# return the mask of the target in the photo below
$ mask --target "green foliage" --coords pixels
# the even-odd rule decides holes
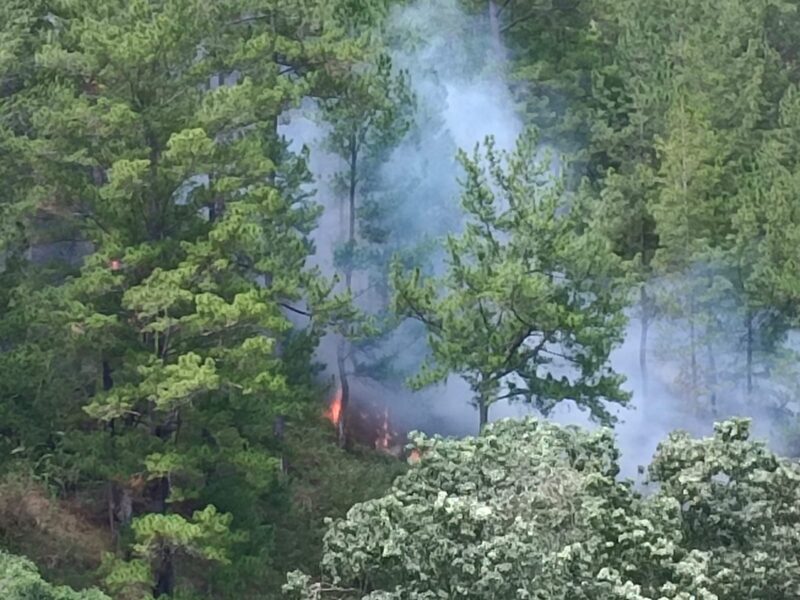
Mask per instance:
[[[409,88],[408,74],[394,68],[390,58],[379,44],[372,44],[369,53],[350,75],[342,77],[339,83],[341,92],[334,97],[322,100],[318,116],[329,130],[326,140],[327,149],[342,160],[342,170],[334,175],[333,188],[341,202],[341,210],[347,224],[339,236],[339,242],[334,250],[334,265],[342,275],[347,293],[356,299],[372,289],[377,291],[372,302],[362,300],[356,304],[372,317],[358,328],[352,323],[346,323],[341,334],[350,342],[347,351],[340,349],[341,360],[352,362],[353,375],[368,372],[376,375],[379,370],[370,351],[387,337],[398,324],[387,314],[389,306],[387,288],[389,262],[387,258],[386,232],[381,229],[382,217],[388,208],[379,198],[384,184],[380,181],[381,166],[409,129],[414,107],[414,98]],[[354,288],[353,273],[366,272],[368,289]]]
[[[616,481],[618,456],[608,429],[592,433],[533,420],[492,423],[479,437],[461,440],[415,437],[414,444],[421,457],[419,463],[397,481],[385,497],[354,506],[345,518],[332,523],[325,538],[322,581],[316,582],[299,572],[290,573],[285,590],[293,598],[383,599],[462,598],[530,598],[711,599],[795,598],[800,581],[796,563],[800,468],[749,440],[749,423],[739,419],[718,424],[713,437],[696,441],[678,432],[661,445],[649,473],[658,490],[642,497],[628,483]]]
[[[777,405],[768,376],[777,366],[773,358],[785,338],[794,310],[787,304],[765,299],[763,283],[755,285],[764,250],[757,211],[782,215],[783,229],[794,230],[795,215],[780,210],[780,194],[763,193],[770,185],[765,164],[775,165],[772,149],[785,126],[783,98],[790,94],[793,71],[785,51],[795,43],[786,31],[779,42],[773,32],[795,18],[797,8],[780,0],[748,3],[735,0],[722,3],[693,0],[689,2],[591,2],[596,44],[607,56],[595,62],[591,99],[591,137],[588,144],[588,165],[603,199],[598,215],[601,225],[626,263],[639,295],[638,313],[643,329],[641,353],[642,378],[646,380],[647,330],[656,318],[669,325],[664,356],[680,356],[680,393],[702,410],[716,411],[715,397]]]
[[[471,386],[478,404],[485,408],[500,398],[525,399],[546,413],[560,401],[569,399],[601,419],[612,419],[601,401],[624,402],[627,395],[619,389],[621,378],[610,370],[606,362],[613,346],[620,341],[624,322],[621,290],[615,285],[616,263],[603,238],[587,226],[584,195],[566,193],[563,181],[551,176],[549,161],[535,162],[536,136],[522,136],[515,152],[509,155],[495,151],[491,138],[487,141],[485,159],[476,151],[473,158],[460,154],[465,173],[461,203],[468,219],[462,234],[447,238],[447,273],[439,278],[423,278],[418,269],[407,275],[398,264],[394,276],[397,311],[422,322],[427,326],[432,357],[415,382],[420,386],[444,380],[452,372],[462,375]],[[481,425],[487,421],[482,410]]]
[[[78,592],[66,587],[52,585],[42,579],[33,563],[27,559],[11,555],[4,551],[0,551],[0,593],[5,600],[109,600],[109,597],[97,590],[89,590]]]
[[[36,58],[23,84],[1,99],[8,123],[2,142],[17,151],[21,162],[2,225],[35,236],[43,213],[70,230],[91,249],[80,270],[57,264],[50,270],[21,262],[8,275],[10,289],[3,291],[0,364],[6,374],[2,389],[11,449],[20,447],[34,456],[50,450],[75,485],[101,485],[109,494],[108,520],[121,539],[135,538],[131,551],[152,564],[152,587],[165,594],[212,580],[218,570],[209,567],[199,582],[174,580],[175,562],[188,569],[203,561],[222,564],[221,553],[231,550],[257,555],[267,550],[264,528],[246,540],[237,533],[263,524],[264,496],[280,475],[280,448],[271,431],[275,416],[301,416],[316,392],[310,355],[323,329],[345,302],[330,295],[331,284],[304,264],[313,250],[308,236],[320,211],[301,188],[309,179],[304,155],[291,155],[277,132],[278,117],[307,95],[335,90],[326,70],[336,64],[347,73],[360,49],[343,34],[330,3],[277,2],[266,13],[249,1],[104,2],[69,0],[50,5],[11,6],[21,14],[7,24],[6,34],[20,37]],[[234,531],[230,537],[193,532],[201,516],[227,512],[235,503],[237,511],[224,519]],[[304,300],[315,318],[302,334],[296,331],[283,307]],[[236,584],[245,588],[259,573],[250,567]]]
[[[321,429],[313,418],[306,422],[289,424],[286,433],[286,460],[289,466],[289,474],[282,486],[275,490],[271,504],[270,519],[273,529],[272,556],[269,567],[270,573],[261,594],[255,593],[254,598],[279,597],[287,570],[300,569],[315,575],[319,573],[319,563],[322,557],[322,539],[325,532],[327,518],[342,518],[354,504],[380,496],[386,492],[395,477],[405,471],[405,465],[393,458],[358,448],[348,451],[335,447],[331,429]]]
[[[800,316],[797,248],[800,240],[798,9],[786,0],[452,0],[402,15],[391,10],[410,3],[384,0],[4,0],[0,10],[0,466],[34,475],[0,486],[3,542],[44,565],[47,578],[73,584],[92,577],[100,551],[115,547],[100,573],[116,597],[255,598],[293,566],[290,588],[304,598],[797,598],[797,469],[748,440],[744,422],[725,423],[706,441],[675,435],[662,448],[650,471],[660,489],[644,499],[616,480],[616,455],[607,432],[592,434],[535,423],[499,424],[474,441],[415,440],[425,457],[385,497],[358,505],[331,526],[320,558],[324,515],[342,516],[352,503],[379,496],[402,467],[382,458],[336,451],[317,418],[314,348],[331,323],[348,336],[353,375],[395,380],[428,358],[414,383],[421,387],[457,374],[469,381],[485,424],[490,404],[501,399],[528,400],[544,413],[568,399],[608,424],[609,402],[627,401],[607,358],[622,336],[628,283],[636,290],[643,333],[641,365],[646,376],[647,329],[656,319],[675,327],[668,349],[681,368],[678,381],[689,400],[743,399],[776,410],[789,441],[797,446],[797,354],[790,335]],[[464,229],[443,243],[439,236],[460,224],[450,211],[452,140],[438,132],[440,106],[418,104],[409,75],[387,58],[434,39],[435,55],[451,73],[508,77],[526,124],[538,125],[540,136],[524,136],[512,154],[498,152],[491,141],[471,155],[461,153]],[[335,258],[351,296],[360,297],[352,274],[366,275],[368,290],[357,303],[372,317],[361,323],[332,282],[306,266],[320,209],[309,194],[308,152],[291,153],[277,126],[287,111],[310,99],[329,128],[328,149],[346,163],[334,183],[350,217]],[[24,560],[1,554],[0,596],[14,598],[102,598],[51,587]],[[577,155],[558,177],[534,157],[545,143]],[[427,357],[407,340],[427,333],[431,351]],[[278,416],[290,418],[286,441],[271,430]],[[461,56],[446,53],[452,36],[467,39]],[[432,272],[439,253],[445,254],[445,272]],[[310,316],[301,328],[286,312]]]
[[[231,514],[218,514],[214,506],[209,505],[194,514],[190,521],[179,515],[147,514],[134,520],[132,526],[135,542],[132,549],[135,558],[129,561],[121,561],[112,556],[108,557],[106,567],[109,572],[105,579],[106,585],[119,597],[136,597],[149,596],[148,589],[153,578],[153,566],[157,566],[164,555],[186,554],[210,562],[230,564],[229,547],[244,535],[232,535],[229,529],[232,518]]]
[[[714,438],[693,440],[683,433],[673,434],[661,448],[650,468],[651,478],[660,485],[659,496],[668,497],[681,506],[683,546],[704,554],[708,567],[706,587],[720,598],[791,598],[800,591],[800,570],[793,559],[799,548],[797,503],[800,492],[800,470],[797,463],[775,456],[763,444],[750,441],[749,421],[739,419],[716,425]]]

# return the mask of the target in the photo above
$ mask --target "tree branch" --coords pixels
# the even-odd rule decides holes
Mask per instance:
[[[421,312],[409,299],[407,295],[401,289],[399,294],[403,300],[405,305],[415,318],[430,328],[441,332],[441,325],[435,322]]]
[[[234,26],[257,21],[262,20],[270,19],[272,15],[263,14],[258,15],[253,15],[245,17],[241,17],[232,21],[227,22],[225,26]]]
[[[499,382],[499,380],[515,371],[516,367],[510,364],[514,354],[535,331],[534,329],[529,329],[518,337],[512,344],[505,356],[503,364],[505,368],[492,374],[490,378],[491,381]],[[544,332],[542,339],[535,347],[531,349],[531,353],[535,355],[542,351],[545,345],[549,340],[552,333]]]
[[[284,302],[278,302],[279,306],[280,306],[290,311],[300,315],[305,316],[309,318],[313,318],[313,313],[294,307]]]
[[[509,5],[514,1],[512,0],[505,0],[505,2],[498,8],[496,13],[498,17],[500,16],[505,9],[509,7]]]
[[[544,11],[539,7],[538,7],[531,10],[525,14],[512,20],[500,29],[501,34],[507,33],[511,29],[519,24],[532,18],[538,13]],[[562,12],[567,12],[575,10],[578,6],[579,2],[576,2],[571,5],[555,10],[559,10]]]

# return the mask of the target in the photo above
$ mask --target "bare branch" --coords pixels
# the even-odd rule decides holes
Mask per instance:
[[[300,315],[305,316],[309,318],[314,318],[312,313],[292,306],[287,303],[283,302],[278,302],[279,306],[280,306],[290,311]]]
[[[500,33],[502,34],[506,33],[516,26],[534,17],[539,13],[544,12],[542,8],[537,7],[518,17],[512,20],[501,28]],[[568,12],[578,9],[579,1],[569,6],[554,10],[559,10],[562,12]]]
[[[265,14],[261,14],[259,15],[253,15],[239,18],[229,22],[225,25],[230,26],[234,26],[244,24],[261,20],[266,20],[271,18],[271,15]]]

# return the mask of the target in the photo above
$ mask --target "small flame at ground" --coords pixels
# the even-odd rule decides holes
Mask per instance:
[[[354,404],[348,401],[346,408],[344,404],[346,400],[342,387],[338,387],[329,402],[324,412],[324,417],[338,429],[340,438],[346,434],[340,429],[344,426],[345,411],[347,411],[346,435],[351,441],[401,459],[403,454],[402,437],[392,426],[390,419],[390,408],[384,404],[376,401],[369,401],[365,399]]]
[[[337,390],[324,415],[331,423],[338,427],[341,418],[343,398],[343,391],[340,385]]]
[[[375,443],[376,448],[381,449],[388,449],[390,445],[389,412],[387,407],[384,413],[384,417],[380,431]]]

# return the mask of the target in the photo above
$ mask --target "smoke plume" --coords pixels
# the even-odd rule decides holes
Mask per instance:
[[[488,16],[465,15],[454,0],[419,1],[396,9],[389,18],[386,32],[394,68],[407,70],[417,103],[415,124],[378,167],[377,188],[395,199],[389,244],[395,247],[413,246],[457,231],[460,224],[457,148],[470,151],[488,135],[493,136],[499,149],[511,149],[523,128],[503,74],[503,53],[497,53]],[[664,318],[650,324],[648,350],[648,382],[642,381],[640,365],[640,323],[633,317],[623,344],[611,354],[613,369],[627,377],[625,388],[633,394],[629,406],[613,410],[618,419],[615,432],[622,455],[622,476],[636,477],[637,466],[648,464],[657,446],[671,430],[684,429],[695,435],[711,433],[713,421],[737,414],[753,417],[755,433],[784,451],[777,433],[782,416],[756,403],[741,403],[741,395],[720,388],[712,410],[699,409],[697,400],[689,401],[679,383],[682,366],[680,353],[674,350],[676,340],[686,339],[682,323]],[[476,434],[478,425],[477,409],[470,404],[471,392],[465,381],[453,376],[446,384],[417,393],[385,385],[366,377],[355,380],[354,398],[373,397],[390,407],[393,426],[455,436]],[[329,275],[335,274],[334,252],[344,229],[345,208],[331,181],[344,168],[341,160],[325,149],[327,131],[313,102],[286,116],[283,132],[295,151],[307,145],[318,200],[325,209],[314,237],[317,253],[313,262]],[[414,367],[426,350],[418,327],[402,326],[384,341],[384,352],[406,368]],[[559,422],[596,427],[584,413],[566,401],[549,417]],[[530,414],[535,411],[527,405],[499,403],[491,406],[490,421]],[[335,373],[336,340],[329,336],[320,347],[318,358],[328,366],[328,377]],[[734,362],[741,351],[718,340],[709,349],[721,364]],[[365,290],[370,284],[362,274],[355,273],[356,290]]]

